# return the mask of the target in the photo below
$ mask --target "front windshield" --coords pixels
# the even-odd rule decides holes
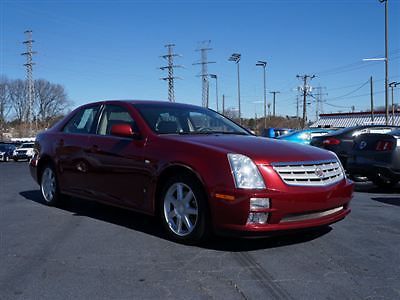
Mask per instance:
[[[214,133],[227,134],[250,135],[250,133],[225,117],[211,110],[198,107],[186,106],[179,106],[159,104],[136,104],[135,106],[150,128],[157,134],[212,134]]]
[[[0,145],[0,152],[3,152],[8,150],[8,146],[4,145]]]

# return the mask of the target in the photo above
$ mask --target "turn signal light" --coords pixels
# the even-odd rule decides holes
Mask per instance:
[[[389,151],[393,149],[393,147],[394,143],[391,141],[379,141],[376,146],[376,150],[379,151]]]
[[[328,138],[324,140],[323,140],[322,144],[325,145],[337,145],[341,143],[342,142],[338,139],[333,137],[329,137],[331,138]]]

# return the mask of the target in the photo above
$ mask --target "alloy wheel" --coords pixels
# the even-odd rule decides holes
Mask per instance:
[[[41,188],[42,194],[44,198],[47,203],[51,203],[54,202],[56,194],[56,180],[55,175],[53,171],[50,167],[46,167],[44,171],[43,172],[41,180]]]
[[[163,208],[165,220],[170,230],[175,234],[181,237],[186,236],[193,232],[198,222],[199,210],[197,200],[193,191],[189,186],[181,182],[176,182],[170,186],[165,195]]]

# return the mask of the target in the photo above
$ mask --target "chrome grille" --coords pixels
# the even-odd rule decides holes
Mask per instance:
[[[339,162],[335,160],[330,161],[299,162],[277,163],[272,164],[274,169],[285,183],[289,185],[302,186],[324,186],[336,183],[344,178],[343,170]]]

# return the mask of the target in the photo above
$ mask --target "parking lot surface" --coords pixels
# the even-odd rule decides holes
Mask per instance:
[[[140,214],[75,198],[59,208],[49,207],[43,204],[37,184],[30,178],[27,162],[0,163],[0,299],[240,299],[400,299],[400,186],[389,190],[378,189],[368,183],[357,183],[352,205],[352,213],[344,220],[325,229],[255,240],[214,237],[203,246],[189,246],[175,243],[166,239],[157,220]]]

